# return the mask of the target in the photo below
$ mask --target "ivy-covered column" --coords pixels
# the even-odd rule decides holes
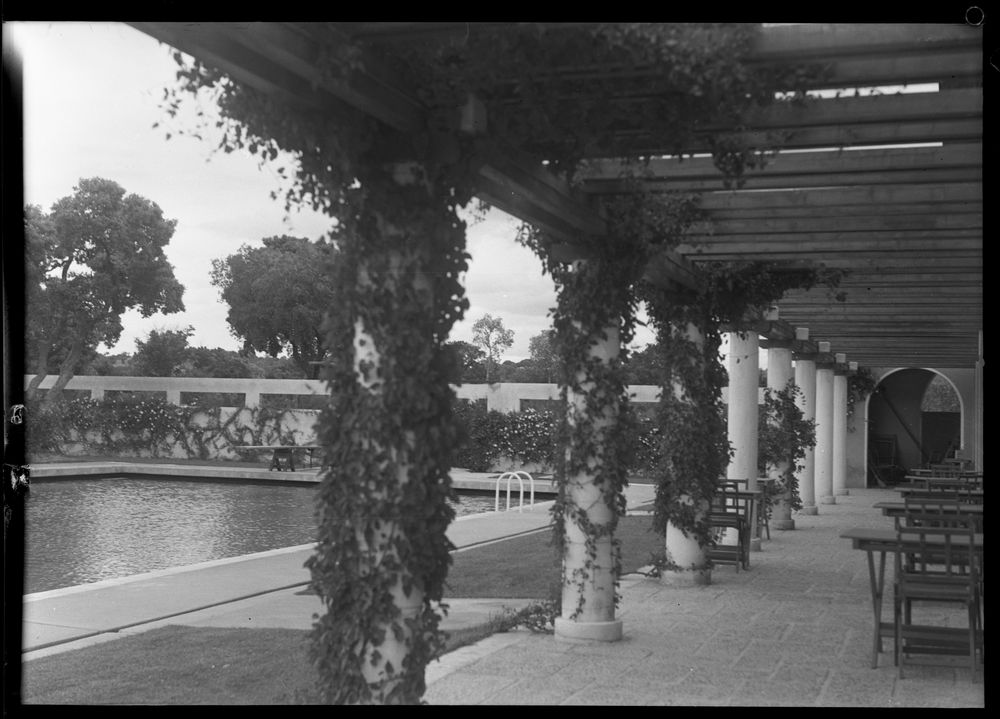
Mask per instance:
[[[599,335],[592,337],[586,353],[587,361],[575,369],[574,381],[567,389],[567,429],[572,441],[565,449],[566,471],[564,481],[564,540],[561,615],[553,621],[556,639],[616,641],[622,638],[622,621],[615,617],[619,559],[613,536],[619,510],[614,495],[609,493],[601,470],[616,452],[605,444],[614,440],[619,411],[620,395],[600,381],[600,375],[618,359],[620,352],[619,327],[609,324]]]
[[[661,581],[672,586],[706,585],[711,583],[711,567],[707,551],[707,517],[712,494],[698,490],[700,486],[678,482],[673,486],[659,484],[657,488],[657,506],[666,501],[670,503],[665,529],[665,565],[661,570]],[[670,341],[674,348],[675,362],[670,372],[669,384],[662,389],[664,397],[660,403],[670,410],[663,415],[669,426],[662,427],[665,436],[663,451],[675,471],[684,465],[682,446],[691,438],[685,430],[693,425],[684,423],[686,418],[694,424],[701,424],[699,415],[698,390],[704,388],[704,382],[699,380],[703,372],[705,338],[696,324],[688,322],[683,327],[675,325],[668,328]]]
[[[728,333],[729,348],[728,361],[729,384],[727,413],[728,417],[727,430],[729,442],[734,450],[725,474],[728,479],[747,480],[750,491],[757,488],[759,354],[759,337],[756,329],[748,328],[740,331],[732,331]],[[751,550],[760,550],[760,535],[755,522],[751,537]]]
[[[815,497],[819,504],[835,504],[832,481],[833,465],[833,432],[834,416],[833,393],[833,358],[830,354],[830,342],[817,342],[819,349],[819,355],[816,362],[816,418],[815,479]]]
[[[451,451],[458,437],[452,418],[449,355],[442,346],[453,320],[461,315],[464,302],[457,278],[465,263],[463,229],[448,201],[415,164],[380,172],[370,171],[358,180],[365,194],[357,212],[346,215],[335,269],[337,294],[328,325],[330,404],[318,424],[319,438],[328,447],[318,498],[318,548],[307,564],[326,611],[313,628],[312,659],[318,670],[323,701],[340,704],[418,704],[425,690],[424,668],[443,644],[438,612],[452,547],[444,534],[455,513],[449,504]]]
[[[566,413],[561,428],[563,450],[554,473],[559,492],[553,507],[555,539],[562,558],[563,578],[560,616],[553,621],[556,639],[616,641],[622,638],[622,621],[615,617],[621,551],[614,533],[620,516],[626,514],[624,493],[632,432],[632,418],[627,399],[624,369],[620,359],[621,346],[632,339],[632,286],[639,260],[626,254],[618,258],[611,249],[604,257],[562,265],[554,263],[549,267],[557,286],[557,306],[554,312],[555,341],[562,365],[562,395],[566,401]]]
[[[833,400],[832,469],[832,492],[835,497],[849,494],[846,484],[847,470],[847,374],[849,370],[845,353],[837,353],[833,379]]]
[[[802,412],[803,420],[816,421],[816,372],[815,353],[809,342],[809,328],[796,328],[796,343],[794,355],[795,365],[795,383],[800,391],[796,396],[796,404]],[[796,476],[802,505],[800,512],[806,515],[814,515],[818,513],[815,497],[815,447],[807,447],[800,470]]]
[[[787,340],[769,339],[766,344],[768,353],[767,370],[767,388],[775,393],[784,391],[794,379],[792,360],[792,342]],[[779,530],[795,530],[795,523],[791,516],[792,509],[787,490],[776,492],[772,499],[770,527]],[[776,486],[783,485],[791,468],[790,460],[784,460],[768,466],[768,476],[773,479]]]

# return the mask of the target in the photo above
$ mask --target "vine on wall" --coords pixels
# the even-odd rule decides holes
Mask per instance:
[[[97,400],[87,398],[34,408],[38,421],[31,424],[27,439],[29,453],[79,454],[84,453],[118,456],[153,457],[172,456],[179,447],[187,458],[209,459],[236,446],[252,444],[294,444],[294,434],[289,421],[290,411],[260,407],[235,410],[218,405],[178,406],[161,399],[123,397]]]
[[[854,431],[854,425],[855,409],[858,403],[864,400],[874,392],[877,386],[878,382],[871,370],[866,367],[859,367],[857,371],[847,376],[847,421],[850,431]]]

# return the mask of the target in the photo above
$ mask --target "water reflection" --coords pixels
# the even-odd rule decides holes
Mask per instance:
[[[26,506],[25,571],[25,594],[151,571],[312,542],[315,537],[314,507],[315,485],[247,484],[157,479],[108,478],[33,482]],[[494,510],[493,495],[463,496],[456,508],[457,515]]]

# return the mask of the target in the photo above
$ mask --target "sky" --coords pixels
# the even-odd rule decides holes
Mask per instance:
[[[125,24],[84,22],[5,22],[4,48],[13,48],[21,62],[24,123],[24,200],[48,212],[56,200],[71,195],[81,178],[102,177],[160,205],[166,219],[177,219],[176,231],[165,251],[184,290],[185,312],[143,318],[134,310],[123,315],[124,332],[116,346],[98,348],[107,353],[134,352],[136,339],[145,339],[150,331],[194,328],[188,345],[235,350],[241,346],[225,322],[228,308],[209,279],[212,260],[234,254],[241,245],[260,246],[262,238],[282,234],[318,239],[330,229],[330,219],[307,208],[286,216],[282,200],[272,200],[269,193],[285,189],[272,164],[262,168],[251,154],[214,152],[219,138],[201,140],[176,134],[177,129],[194,129],[194,105],[190,102],[176,121],[169,120],[159,105],[165,88],[174,87],[176,66],[169,47]],[[517,361],[529,357],[529,339],[551,326],[549,310],[556,302],[551,278],[543,275],[537,257],[514,240],[518,221],[496,209],[478,221],[468,212],[467,248],[473,259],[464,279],[470,306],[465,319],[453,328],[450,339],[472,342],[472,323],[487,313],[500,318],[514,334],[514,342],[501,359]],[[633,345],[640,348],[652,340],[652,333],[640,327]],[[201,108],[211,114],[211,104]]]

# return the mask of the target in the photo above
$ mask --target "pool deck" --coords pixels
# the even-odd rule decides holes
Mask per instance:
[[[168,463],[115,461],[111,462],[66,462],[31,465],[31,479],[47,480],[108,477],[143,477],[180,478],[196,481],[263,481],[281,483],[319,483],[319,467],[301,467],[294,472],[269,470],[266,461],[258,468],[236,465],[230,467],[220,464],[208,466]],[[477,473],[455,468],[451,473],[452,484],[456,489],[495,492],[499,473]],[[534,481],[536,495],[554,494],[554,490],[550,479]],[[516,480],[510,482],[512,504],[518,500],[520,485]],[[506,502],[506,491],[508,483],[504,481],[500,487],[502,501]],[[523,486],[526,502],[530,492],[530,484],[525,482]]]
[[[25,595],[23,607],[23,659],[28,660],[172,623],[226,624],[234,616],[242,617],[240,626],[293,626],[310,629],[313,613],[323,610],[316,596],[302,593],[311,578],[303,563],[314,552],[312,543]],[[316,472],[272,472],[241,467],[225,468],[182,465],[117,462],[109,463],[72,463],[31,466],[32,479],[132,476],[182,477],[193,480],[221,480],[318,481]],[[476,514],[457,518],[446,533],[458,551],[503,538],[544,529],[551,525],[550,502],[542,492],[551,485],[536,488],[536,502],[532,508],[526,491],[524,509]],[[518,609],[529,601],[451,599],[449,612],[442,626],[446,630],[482,623],[505,606]],[[494,491],[496,475],[453,470],[452,479],[456,488]],[[629,489],[631,507],[649,501],[654,495],[650,485],[636,485]],[[511,506],[518,507],[519,497],[514,489]],[[506,507],[505,486],[501,490],[501,506]],[[249,605],[262,609],[247,611]]]
[[[670,587],[638,573],[621,577],[619,617],[623,622],[624,638],[614,643],[572,643],[523,630],[497,634],[446,655],[427,667],[425,701],[431,704],[518,704],[908,707],[985,708],[983,676],[973,682],[965,659],[947,658],[909,668],[905,679],[899,679],[892,661],[890,640],[875,669],[871,669],[871,604],[866,557],[839,534],[852,526],[883,527],[888,521],[873,504],[895,496],[888,490],[854,489],[815,515],[795,515],[795,531],[774,531],[753,554],[748,572],[727,566],[713,569],[711,585],[692,588]],[[313,614],[322,610],[318,598],[303,592],[309,578],[303,563],[313,549],[307,545],[26,596],[25,600],[23,673],[30,682],[31,660],[171,624],[195,626],[311,628]],[[550,526],[547,501],[532,509],[457,518],[447,532],[457,550]],[[482,623],[505,606],[515,608],[526,603],[515,600],[445,600],[452,606],[442,628],[446,630]],[[627,504],[633,508],[653,498],[652,485],[631,485]],[[961,626],[962,610],[957,610],[954,626]]]

